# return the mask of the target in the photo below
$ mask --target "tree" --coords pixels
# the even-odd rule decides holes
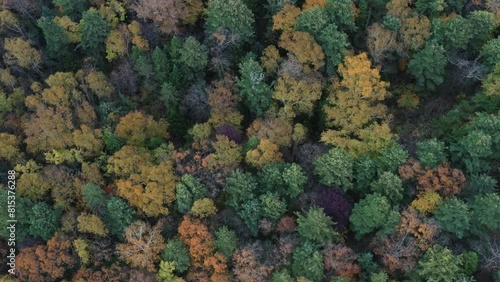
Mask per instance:
[[[262,209],[260,203],[258,199],[251,199],[241,205],[240,209],[238,210],[238,214],[245,223],[249,230],[251,235],[256,237],[258,235],[259,227],[259,223],[261,219],[262,215]]]
[[[273,163],[264,166],[258,176],[260,188],[259,190],[262,192],[272,191],[277,193],[280,197],[288,199],[293,199],[300,195],[303,191],[308,179],[301,167],[295,163],[290,164],[286,163]]]
[[[330,129],[322,133],[322,141],[349,150],[354,155],[385,147],[392,136],[388,127],[383,122],[381,126],[373,120],[377,119],[385,122],[388,120],[387,109],[381,102],[391,95],[387,90],[389,83],[380,81],[380,74],[378,69],[372,69],[371,64],[365,52],[355,56],[346,57],[343,63],[339,66],[338,71],[343,80],[334,80],[328,98],[328,104],[324,109],[326,116],[326,125],[331,128],[338,128],[338,130]]]
[[[328,25],[329,21],[328,15],[327,11],[323,8],[317,7],[312,7],[302,11],[300,15],[296,18],[296,30],[301,31],[307,32],[311,34],[317,39],[322,30]]]
[[[198,267],[202,268],[205,260],[211,256],[215,248],[213,240],[211,235],[205,225],[203,225],[199,219],[192,218],[188,216],[184,216],[183,220],[179,226],[178,231],[184,244],[188,247],[191,258],[191,265],[194,267]]]
[[[141,0],[134,4],[132,8],[137,14],[139,18],[145,19],[153,21],[158,28],[163,32],[169,34],[174,34],[179,33],[179,26],[183,17],[184,17],[186,7],[182,1],[177,1],[171,0],[165,1]]]
[[[216,151],[208,156],[209,160],[209,167],[221,166],[229,170],[238,167],[242,159],[241,150],[241,146],[235,142],[231,140],[226,136],[222,135],[216,135],[217,141],[213,143],[214,150]]]
[[[283,32],[281,36],[279,41],[278,46],[286,50],[294,55],[298,60],[298,61],[306,67],[306,72],[310,72],[312,70],[316,71],[324,66],[324,54],[322,50],[320,45],[317,43],[312,35],[306,32],[300,31],[292,31],[288,32]]]
[[[4,59],[7,64],[16,64],[21,67],[26,69],[30,69],[38,72],[43,63],[42,56],[40,52],[31,46],[30,42],[20,37],[14,38],[6,38],[4,43],[4,47],[7,52],[4,55]]]
[[[261,168],[268,164],[273,163],[277,163],[282,162],[282,155],[279,151],[279,146],[266,139],[260,140],[258,147],[248,152],[247,151],[245,161],[249,164],[257,168]]]
[[[215,234],[216,238],[214,242],[217,251],[221,253],[227,258],[231,258],[232,255],[236,248],[238,239],[235,232],[224,225],[219,228],[215,231]]]
[[[85,202],[88,207],[95,211],[101,212],[105,211],[106,207],[107,196],[106,193],[100,186],[93,183],[88,183],[82,188],[82,192],[81,193],[83,197],[83,201]]]
[[[281,10],[273,15],[273,22],[272,31],[282,30],[284,32],[289,32],[295,29],[297,17],[301,14],[301,9],[290,3],[286,3],[281,9]]]
[[[419,52],[413,56],[408,65],[408,71],[417,79],[416,88],[417,91],[428,90],[433,91],[444,81],[445,69],[447,64],[447,60],[445,56],[445,52],[443,47],[431,41]]]
[[[492,31],[494,30],[495,26],[494,14],[490,12],[486,11],[479,10],[477,11],[473,11],[468,15],[467,20],[471,26],[471,30],[473,35],[469,43],[472,47],[474,51],[479,51],[482,46],[490,39],[492,35]]]
[[[179,282],[184,281],[183,279],[176,276],[173,273],[177,266],[175,262],[171,261],[163,261],[163,259],[160,263],[158,272],[157,277],[157,281],[162,282]]]
[[[496,38],[489,40],[482,48],[481,52],[481,56],[482,56],[486,66],[490,69],[493,69],[497,63],[498,62],[500,61],[500,36]]]
[[[103,222],[98,216],[89,214],[82,213],[77,219],[78,223],[78,229],[80,232],[87,233],[96,234],[94,235],[102,236],[106,235],[108,232]]]
[[[29,233],[30,235],[42,238],[43,240],[47,240],[52,237],[55,231],[59,228],[60,222],[61,210],[57,210],[52,208],[44,202],[38,202],[33,205],[30,215],[29,220]]]
[[[193,37],[190,36],[184,41],[181,49],[179,50],[180,56],[178,60],[181,62],[193,72],[199,72],[203,71],[207,64],[208,60],[208,52],[207,47],[199,42]]]
[[[425,1],[421,0],[417,0],[415,3],[415,9],[418,13],[423,14],[425,14],[431,16],[435,16],[442,12],[447,5],[444,0],[441,0],[430,2]]]
[[[139,146],[145,146],[149,143],[150,145],[154,138],[168,139],[169,135],[167,131],[169,124],[162,120],[159,122],[154,121],[152,116],[143,113],[138,111],[133,111],[121,118],[116,128],[115,133],[118,137],[126,140],[128,145]]]
[[[384,19],[384,26],[378,23],[371,25],[368,29],[368,36],[367,38],[368,50],[375,63],[382,63],[385,58],[392,52],[397,48],[397,36],[396,31],[399,30],[401,23],[399,19],[391,16],[385,16]],[[393,19],[399,24],[399,26],[395,26],[393,31],[386,23],[386,18]]]
[[[285,213],[287,209],[286,204],[283,200],[280,199],[278,194],[268,191],[259,197],[263,217],[267,218],[275,222]]]
[[[227,179],[225,188],[224,190],[229,196],[225,203],[234,209],[239,209],[242,204],[255,197],[255,193],[258,184],[256,179],[251,173],[247,172],[243,172],[237,169],[231,173]]]
[[[377,235],[383,235],[390,232],[396,226],[399,219],[399,215],[395,210],[391,210],[391,206],[387,198],[377,193],[368,194],[367,196],[355,204],[349,219],[353,230],[356,233],[355,238],[359,240],[365,235],[379,228]]]
[[[167,241],[164,247],[163,252],[161,256],[162,261],[167,261],[175,263],[175,269],[177,273],[181,273],[185,272],[189,268],[191,264],[188,250],[182,241],[178,239],[172,239]]]
[[[447,156],[445,151],[446,147],[444,142],[439,141],[435,138],[429,139],[424,141],[418,142],[416,144],[417,151],[416,151],[420,164],[433,168],[442,163],[446,162]]]
[[[187,214],[195,201],[202,198],[206,195],[207,191],[201,182],[196,178],[189,174],[184,174],[179,181],[176,186],[176,207],[178,211],[182,213]]]
[[[500,223],[494,219],[499,217],[500,211],[500,206],[497,204],[500,203],[500,195],[493,193],[489,193],[484,195],[474,197],[471,205],[472,213],[473,218],[471,218],[471,233],[481,236],[500,229]]]
[[[297,213],[297,230],[300,235],[303,239],[308,240],[314,243],[324,244],[333,240],[338,234],[334,231],[333,226],[334,224],[328,216],[326,216],[322,209],[317,207],[311,207],[305,215],[300,214],[302,213]]]
[[[301,114],[312,115],[315,104],[320,98],[322,86],[320,82],[312,78],[310,79],[296,79],[286,73],[278,79],[273,96],[275,100],[279,101],[286,118],[293,118],[296,116]],[[306,46],[303,50],[309,50]]]
[[[47,53],[48,56],[54,59],[58,58],[62,58],[68,54],[68,49],[69,39],[63,27],[52,19],[45,17],[41,17],[37,22],[38,26],[42,29],[46,43]]]
[[[242,95],[243,100],[252,113],[259,117],[261,117],[271,104],[272,92],[270,86],[265,81],[265,76],[262,68],[256,60],[254,54],[250,53],[242,60],[243,61],[239,64],[240,78],[237,78],[237,84],[240,88],[240,95]]]
[[[314,247],[313,243],[306,241],[300,246],[295,249],[293,253],[292,271],[295,277],[304,277],[313,281],[322,281],[323,277],[324,271],[323,255]]]
[[[260,260],[263,254],[262,246],[257,243],[252,243],[254,244],[244,246],[238,249],[233,255],[234,268],[233,271],[236,275],[237,279],[241,281],[266,281],[268,276],[272,270],[272,267],[261,262]]]
[[[447,248],[443,247],[439,245],[435,245],[426,252],[419,262],[416,272],[420,281],[437,281],[435,282],[444,281],[453,281],[461,271],[460,270],[460,264],[461,262],[459,257],[453,255],[453,253]]]
[[[336,230],[343,230],[348,227],[349,221],[349,217],[351,214],[353,207],[352,200],[339,189],[326,187],[323,187],[314,191],[315,195],[315,202],[319,207],[323,209],[324,213],[330,217],[334,220]]]
[[[343,149],[334,148],[329,151],[325,154],[321,156],[315,161],[314,166],[314,173],[320,177],[320,183],[329,186],[337,186],[346,191],[353,187],[353,160]]]
[[[403,190],[402,180],[396,175],[390,172],[385,172],[380,175],[378,180],[374,181],[371,185],[371,193],[378,193],[387,198],[391,203],[391,204],[395,205],[399,204],[403,197]]]
[[[18,255],[16,259],[16,273],[21,281],[55,281],[63,278],[68,270],[70,270],[75,264],[76,260],[72,248],[71,240],[63,233],[58,232],[47,241],[46,245],[41,245],[23,248]]]
[[[100,58],[102,53],[104,53],[105,49],[105,43],[111,28],[109,24],[101,14],[94,8],[91,8],[84,13],[78,27],[78,31],[81,35],[81,42],[79,45],[83,50],[87,54],[95,58]]]
[[[466,235],[470,228],[473,213],[467,203],[455,198],[453,198],[442,202],[439,207],[439,209],[435,212],[435,216],[444,231],[447,231],[455,235],[460,239]]]
[[[200,218],[204,218],[208,216],[213,215],[217,212],[217,209],[212,199],[206,198],[195,200],[189,212],[189,214]]]
[[[237,41],[240,43],[248,43],[254,38],[254,16],[252,12],[242,0],[210,0],[207,5],[206,11],[207,18],[205,23],[207,32],[212,33],[216,32],[220,28],[225,28],[229,29],[231,33],[237,35]]]
[[[339,28],[342,31],[348,32],[349,31],[356,31],[355,22],[355,9],[351,0],[325,0],[326,5],[326,9],[330,16],[332,20]]]
[[[117,251],[121,259],[125,261],[133,267],[137,267],[146,269],[149,271],[155,271],[155,266],[160,258],[160,254],[163,249],[164,241],[161,231],[165,223],[165,219],[160,219],[156,225],[152,226],[142,221],[137,221],[133,223],[125,229],[125,239],[126,243],[118,244],[117,247]]]
[[[325,264],[325,269],[329,271],[333,270],[335,274],[339,276],[353,279],[356,276],[361,273],[361,269],[359,265],[354,262],[359,258],[355,251],[348,247],[342,244],[335,244],[329,243],[325,249],[324,248],[323,253]]]
[[[106,211],[103,216],[103,219],[105,222],[110,234],[115,235],[121,238],[126,227],[131,225],[135,220],[135,212],[125,201],[120,198],[112,196],[106,203]]]
[[[323,29],[319,35],[318,40],[325,54],[326,58],[326,71],[327,75],[334,75],[337,67],[343,60],[347,53],[347,49],[350,45],[347,34],[344,33],[338,30],[338,27],[333,23],[328,25]]]

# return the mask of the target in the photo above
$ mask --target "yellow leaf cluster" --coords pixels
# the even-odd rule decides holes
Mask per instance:
[[[296,79],[286,73],[278,79],[273,96],[275,100],[279,101],[282,107],[285,117],[292,118],[300,114],[312,115],[315,103],[317,101],[321,98],[321,94],[322,86],[321,82],[313,79]]]
[[[427,191],[423,192],[420,192],[417,197],[417,198],[412,201],[410,205],[411,208],[413,208],[426,215],[434,213],[439,207],[440,201],[441,203],[442,197],[437,192],[433,191]]]
[[[301,12],[300,8],[297,7],[290,3],[288,3],[283,6],[282,10],[277,13],[277,14],[273,16],[273,25],[272,30],[276,31],[280,30],[285,32],[294,30],[296,24],[296,20],[298,16],[299,16]]]
[[[107,230],[102,220],[96,215],[92,215],[84,213],[77,217],[78,225],[78,230],[81,232],[89,233],[94,234],[99,236],[103,236],[107,234]]]
[[[259,169],[263,167],[267,164],[279,162],[282,162],[282,155],[279,151],[279,146],[266,139],[262,139],[264,140],[260,140],[258,147],[255,149],[247,152],[246,157],[246,162],[251,165]]]
[[[14,38],[6,38],[4,43],[4,47],[7,52],[4,55],[4,59],[7,63],[12,64],[16,64],[23,68],[28,69],[38,70],[43,63],[42,57],[40,52],[31,46],[30,42],[20,37]]]
[[[296,56],[300,63],[309,68],[312,67],[312,70],[316,71],[320,68],[324,66],[324,62],[325,56],[321,47],[315,40],[313,36],[307,32],[297,31],[290,31],[288,32],[283,32],[280,38],[278,45],[282,48],[292,53]],[[308,72],[306,67],[306,73]]]
[[[204,218],[214,214],[218,211],[214,203],[211,199],[207,198],[202,198],[204,199],[199,199],[194,202],[189,214],[200,218]]]

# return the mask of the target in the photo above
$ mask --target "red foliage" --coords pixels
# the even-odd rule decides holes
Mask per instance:
[[[329,243],[323,252],[324,257],[325,269],[328,270],[333,270],[336,276],[340,276],[349,278],[353,278],[361,272],[361,268],[354,262],[359,258],[355,251],[348,247],[344,245],[340,244],[335,244]]]

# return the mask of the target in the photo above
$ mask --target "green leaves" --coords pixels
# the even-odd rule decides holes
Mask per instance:
[[[334,239],[338,235],[333,229],[333,223],[331,219],[327,216],[325,214],[321,208],[317,207],[311,207],[308,212],[304,215],[297,213],[297,230],[301,237],[306,240],[310,241],[314,243],[324,244]]]
[[[377,229],[381,229],[377,235],[382,235],[390,232],[393,227],[398,224],[399,218],[399,214],[391,209],[391,206],[388,199],[378,193],[368,194],[368,195],[358,203],[355,204],[351,215],[349,219],[352,225],[352,229],[356,233],[355,237],[359,240],[365,235]]]
[[[171,239],[166,242],[163,252],[161,257],[163,261],[169,261],[175,263],[175,269],[178,273],[182,273],[186,271],[191,265],[189,252],[183,242],[179,239]]]
[[[254,194],[257,188],[257,181],[251,173],[245,173],[237,169],[231,173],[226,182],[226,186],[224,190],[229,196],[226,202],[226,204],[233,208],[237,210],[241,207],[242,204],[255,197]]]
[[[323,277],[324,269],[323,256],[316,248],[312,242],[306,241],[300,246],[295,249],[293,253],[293,260],[291,268],[293,273],[295,277],[304,277],[312,281],[322,281]]]
[[[314,173],[320,177],[319,181],[323,184],[329,186],[337,186],[346,191],[353,187],[352,178],[353,180],[353,160],[343,149],[334,148],[327,153],[323,155],[317,159],[314,165]]]
[[[450,250],[439,245],[436,245],[431,248],[427,250],[423,257],[420,260],[416,272],[419,279],[418,281],[437,281],[435,282],[443,281],[441,282],[453,281],[461,271],[460,270],[460,265],[461,261],[459,257],[453,255],[453,254]]]
[[[419,161],[422,166],[428,166],[433,168],[447,160],[447,156],[445,151],[446,149],[445,143],[439,141],[435,138],[419,142],[416,143],[416,152]]]
[[[81,34],[82,40],[79,45],[83,50],[87,54],[97,59],[102,58],[102,55],[105,51],[105,42],[109,33],[111,29],[110,25],[98,11],[94,8],[91,8],[85,12],[84,12],[78,28],[79,33]]]
[[[201,183],[198,179],[188,174],[185,174],[176,185],[176,208],[180,213],[187,214],[190,210],[194,202],[199,199],[204,198],[207,191],[205,187]]]
[[[205,24],[206,24],[206,31],[210,33],[214,33],[220,28],[224,27],[229,29],[230,31],[238,36],[238,42],[247,43],[253,39],[254,35],[254,16],[251,10],[247,7],[243,1],[239,0],[209,0],[206,11],[207,17]]]
[[[214,243],[218,252],[222,253],[226,258],[230,259],[237,245],[237,237],[234,231],[229,229],[227,226],[221,226],[215,233],[216,239]]]
[[[252,113],[259,117],[263,116],[264,112],[269,108],[272,100],[272,89],[265,81],[265,75],[263,69],[255,59],[254,54],[249,53],[239,65],[240,73],[240,78],[237,78],[237,83],[240,88],[240,92],[246,105]]]
[[[444,231],[447,231],[453,234],[460,239],[464,237],[467,233],[470,227],[472,218],[472,213],[469,207],[466,203],[458,199],[454,198],[445,201],[441,203],[439,208],[434,215]]]
[[[444,48],[432,41],[427,43],[424,48],[413,56],[408,65],[408,71],[416,78],[416,90],[419,91],[425,90],[434,91],[437,87],[443,83],[447,61]]]

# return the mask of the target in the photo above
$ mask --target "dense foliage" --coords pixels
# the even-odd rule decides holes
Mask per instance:
[[[360,281],[500,281],[500,32],[500,3],[496,0],[206,0],[0,0],[0,271],[0,281],[281,281],[285,282]],[[9,228],[12,170],[15,174],[16,241],[13,247]],[[12,247],[16,255],[15,276],[4,275]]]

